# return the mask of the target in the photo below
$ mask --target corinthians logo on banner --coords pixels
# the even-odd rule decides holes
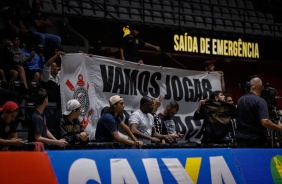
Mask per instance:
[[[77,84],[76,82],[77,86],[76,89],[73,84],[68,79],[66,82],[66,86],[72,91],[74,91],[73,95],[73,99],[77,99],[81,104],[81,112],[80,116],[82,116],[83,117],[81,122],[83,126],[83,128],[87,128],[86,127],[89,122],[89,120],[93,110],[91,109],[88,111],[90,105],[89,102],[89,97],[88,93],[89,87],[89,83],[86,84],[86,89],[84,79],[82,74],[80,74],[78,75]]]

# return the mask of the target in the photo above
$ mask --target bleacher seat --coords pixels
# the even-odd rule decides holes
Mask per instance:
[[[250,11],[246,10],[245,13],[245,21],[252,22],[258,22],[257,16],[255,12],[254,11]]]
[[[117,17],[117,12],[114,6],[106,6],[107,13],[106,14],[106,18],[113,19],[117,18],[118,16]]]
[[[150,0],[143,0],[144,5],[144,9],[148,10],[152,10],[153,8]]]
[[[244,33],[244,29],[242,23],[239,21],[234,21],[234,32],[239,33]]]
[[[173,8],[174,12],[181,12],[181,7],[178,2],[179,1],[173,1],[172,4],[173,4]]]
[[[210,0],[201,0],[202,5],[203,4],[207,4],[210,5]]]
[[[205,29],[206,28],[205,25],[203,18],[199,16],[196,16],[195,19],[195,24],[196,28],[201,29]]]
[[[204,16],[207,17],[212,17],[212,14],[210,6],[206,5],[202,5],[203,13]]]
[[[154,22],[155,23],[160,24],[164,24],[164,20],[162,15],[161,12],[155,11],[153,11],[152,14]]]
[[[264,35],[262,33],[261,26],[257,23],[253,23],[253,33],[256,35]]]
[[[145,22],[149,23],[153,23],[154,22],[152,16],[151,12],[148,10],[144,10],[144,18]]]
[[[243,0],[237,0],[237,7],[241,9],[245,9],[245,5]]]
[[[251,24],[249,22],[245,22],[245,33],[248,34],[253,34],[253,30]]]
[[[250,10],[254,10],[253,3],[252,2],[247,0],[246,2],[245,0],[245,5],[246,9]]]
[[[131,6],[134,8],[140,9],[139,8],[143,7],[143,3],[140,2],[140,0],[131,0]]]
[[[195,15],[202,16],[203,14],[203,12],[200,5],[196,4],[192,4],[193,8],[193,14]]]
[[[182,9],[181,13],[186,14],[192,14],[192,9],[190,3],[185,2],[183,3],[182,4]]]
[[[184,15],[185,23],[186,27],[193,28],[195,28],[196,27],[195,22],[192,16],[190,15]]]
[[[210,4],[218,6],[216,5],[220,5],[219,4],[218,0],[210,0]]]
[[[272,14],[268,13],[267,12],[266,16],[268,24],[273,24],[274,22],[274,18]]]
[[[130,19],[129,14],[129,12],[128,12],[126,7],[119,7],[118,9],[119,15],[119,19],[124,20],[129,20]]]
[[[164,20],[165,24],[170,25],[176,25],[176,24],[173,17],[171,13],[165,12],[164,15]]]
[[[214,30],[219,31],[225,31],[225,29],[224,24],[222,19],[215,19],[214,22],[215,20],[214,29]]]
[[[228,5],[226,0],[219,0],[219,5],[225,7],[229,6]]]
[[[138,22],[141,22],[142,20],[139,10],[134,8],[130,8],[131,20]]]
[[[67,12],[73,15],[81,15],[84,13],[81,12],[81,8],[80,3],[79,3],[76,1],[69,1],[69,12]]]
[[[56,10],[54,5],[52,1],[50,0],[46,0],[42,1],[42,7],[41,11],[47,13],[56,13]]]
[[[123,7],[130,7],[131,5],[130,0],[119,0],[119,5]]]
[[[222,14],[222,18],[225,19],[232,19],[230,12],[228,8],[223,7],[221,8]]]
[[[171,2],[168,0],[164,0],[163,3],[163,10],[166,12],[174,12]],[[175,11],[177,11],[176,9]]]
[[[233,20],[240,21],[241,19],[240,15],[238,10],[234,9],[231,9],[231,19]]]
[[[275,37],[282,37],[282,25],[275,25]]]
[[[208,17],[205,17],[205,21],[206,29],[208,30],[212,30],[212,27],[213,23],[212,18]]]
[[[273,34],[269,26],[270,25],[264,24],[263,23],[262,28],[263,35],[268,36],[273,36]]]
[[[222,15],[219,7],[215,6],[214,5],[212,10],[213,14],[213,18],[222,18]]]
[[[179,13],[175,14],[174,13],[175,23],[176,25],[180,25],[180,27],[186,27],[185,19],[184,18],[182,14],[177,14]]]
[[[257,12],[258,23],[265,24],[267,23],[265,16],[263,12]]]
[[[161,2],[162,3],[160,0],[152,0],[152,7],[154,11],[162,11],[163,9]]]
[[[235,0],[228,0],[228,6],[234,8],[238,7],[237,6]]]
[[[224,20],[225,26],[227,32],[234,32],[235,28],[234,30],[233,22],[230,20]]]
[[[88,16],[94,16],[94,13],[93,8],[90,4],[86,2],[82,2],[82,11],[83,15]]]

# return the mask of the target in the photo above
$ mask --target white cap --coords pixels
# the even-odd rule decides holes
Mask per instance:
[[[81,105],[78,100],[74,99],[72,99],[67,102],[67,106],[66,111],[62,114],[67,115],[69,115],[72,111],[79,108],[80,106],[81,108]]]
[[[124,99],[122,98],[118,95],[113,95],[115,96],[110,97],[110,100],[109,98],[110,105],[113,105],[122,100]]]

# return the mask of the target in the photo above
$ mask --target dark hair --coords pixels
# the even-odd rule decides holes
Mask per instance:
[[[34,105],[41,105],[48,96],[48,95],[47,91],[43,88],[39,88],[35,93],[34,98]]]
[[[171,108],[169,109],[175,109],[179,110],[179,105],[176,101],[172,101],[167,105]]]
[[[153,99],[147,96],[143,96],[140,101],[140,106],[144,105],[146,103],[150,103],[152,100]]]
[[[222,94],[222,91],[216,90],[218,91],[213,91],[210,95],[209,99],[214,100],[215,100],[215,98],[217,95],[218,97],[221,92]]]

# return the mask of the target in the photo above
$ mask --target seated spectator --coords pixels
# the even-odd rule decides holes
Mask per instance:
[[[230,141],[226,139],[228,134],[232,131],[232,125],[231,118],[234,117],[235,111],[235,106],[225,102],[225,96],[224,96],[222,91],[215,91],[210,95],[209,99],[201,100],[197,109],[194,114],[193,119],[197,120],[204,119],[204,124],[203,122],[204,129],[202,142],[207,143],[222,143],[226,142]]]
[[[45,62],[45,58],[43,54],[43,48],[40,46],[36,47],[34,42],[32,41],[34,40],[29,40],[26,44],[26,48],[23,49],[23,51],[26,57],[29,58],[25,67],[26,77],[28,81],[30,81],[39,82],[40,80],[42,69]]]
[[[22,49],[18,46],[20,46],[20,40],[18,36],[15,36],[13,40],[12,41],[13,45],[10,50],[13,54],[14,55],[13,64],[12,70],[10,70],[10,73],[13,73],[12,78],[13,80],[17,80],[18,76],[18,74],[21,81],[22,81],[24,85],[26,90],[28,90],[28,86],[25,71],[24,66],[25,66],[27,62],[32,60],[32,58],[31,56],[27,58],[24,53]]]
[[[144,143],[148,144],[152,142],[155,143],[160,143],[162,138],[163,139],[167,141],[171,142],[170,138],[166,135],[162,135],[155,131],[154,122],[154,118],[152,114],[154,105],[154,100],[147,96],[144,96],[140,101],[140,109],[139,109],[131,114],[129,120],[130,128],[133,133],[138,139],[143,141]]]
[[[19,13],[21,6],[21,0],[16,0],[14,1],[9,1],[9,7],[4,16],[8,29],[13,33],[18,34],[21,39],[27,37],[29,32],[25,25],[23,20]]]
[[[225,102],[229,103],[233,105],[234,105],[234,101],[232,95],[227,93],[225,95]]]
[[[30,15],[30,19],[32,23],[35,28],[36,29],[34,33],[33,33],[35,37],[39,39],[39,43],[37,43],[44,46],[46,45],[46,41],[49,41],[59,46],[61,43],[61,38],[57,35],[51,34],[47,32],[47,28],[53,26],[52,22],[51,21],[45,14],[41,12],[41,7],[42,1],[40,0],[34,0],[32,3],[32,9]]]
[[[5,31],[1,34],[0,35],[2,36],[1,40],[0,51],[1,58],[0,63],[0,74],[1,80],[5,81],[8,85],[10,88],[13,81],[15,77],[10,78],[10,70],[12,69],[13,65],[13,58],[14,56],[12,52],[10,52],[10,50],[13,45],[12,41],[11,40],[11,35]]]
[[[113,142],[114,140],[118,142],[124,143],[124,144],[132,146],[132,148],[140,147],[144,146],[142,141],[138,141],[134,135],[132,133],[127,125],[122,121],[120,117],[120,112],[121,114],[123,110],[125,105],[124,104],[123,98],[117,95],[113,95],[109,100],[110,107],[106,109],[104,109],[104,112],[101,117],[98,121],[96,129],[95,138],[97,142]],[[129,140],[125,138],[120,136],[118,132],[118,123],[124,131],[132,140]]]
[[[15,102],[11,101],[7,101],[0,109],[0,150],[4,151],[9,149],[9,146],[22,146],[24,143],[24,141],[18,137],[16,130],[17,124],[16,126],[15,118],[17,117],[19,110],[18,106]]]
[[[84,144],[88,143],[89,139],[88,138],[88,134],[85,132],[84,132],[81,124],[78,118],[81,112],[80,108],[81,106],[81,104],[75,99],[73,99],[68,101],[67,106],[59,125],[59,134],[60,138],[64,138],[69,144],[73,144],[78,143]]]
[[[34,98],[35,108],[35,109],[32,115],[31,120],[31,124],[29,128],[28,137],[28,141],[30,142],[34,142],[36,141],[41,142],[48,145],[55,145],[61,147],[67,146],[68,142],[64,139],[59,139],[58,141],[48,129],[46,125],[46,118],[44,112],[44,110],[48,104],[48,95],[46,90],[42,88],[41,88],[36,91]]]
[[[43,71],[41,77],[42,84],[48,92],[49,100],[50,101],[57,102],[58,106],[59,105],[61,104],[60,89],[59,67],[55,61],[57,61],[55,60],[61,56],[59,55],[64,55],[65,53],[61,51],[58,51],[55,55],[48,60],[43,66]]]
[[[176,132],[175,125],[175,123],[173,119],[172,119],[176,113],[177,113],[179,109],[179,104],[175,101],[171,101],[162,112],[158,114],[158,118],[159,117],[161,121],[162,129],[159,133],[163,135],[168,135],[172,141],[173,139],[175,143],[176,142],[178,141],[175,139],[183,138],[184,135]]]

